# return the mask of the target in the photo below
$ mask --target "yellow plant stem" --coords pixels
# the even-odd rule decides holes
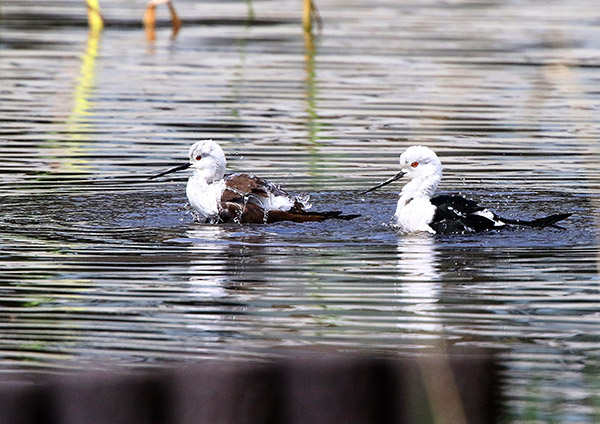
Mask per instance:
[[[104,25],[104,21],[100,11],[99,0],[86,0],[87,7],[88,23],[89,27],[91,31],[97,33],[102,29]]]
[[[318,30],[321,31],[322,29],[322,21],[315,4],[313,0],[303,0],[303,6],[302,21],[303,27],[305,32],[312,32],[313,26],[313,22],[316,22],[318,26]]]

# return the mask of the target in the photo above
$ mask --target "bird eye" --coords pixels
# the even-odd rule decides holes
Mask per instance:
[[[200,161],[202,158],[202,156],[200,155],[198,155],[194,158],[198,161]]]
[[[412,162],[410,166],[414,168],[415,168],[420,164],[416,161],[414,162]]]

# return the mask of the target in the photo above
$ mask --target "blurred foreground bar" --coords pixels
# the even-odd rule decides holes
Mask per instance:
[[[277,424],[412,423],[419,424],[436,423],[493,423],[498,421],[497,401],[498,397],[497,365],[492,354],[465,351],[449,354],[427,354],[389,359],[372,358],[365,355],[344,355],[319,352],[292,352],[287,353],[285,359],[262,363],[246,362],[242,363],[206,362],[157,371],[112,371],[49,376],[35,382],[15,380],[0,382],[0,424],[83,424],[87,423],[102,424],[227,424],[240,423]]]

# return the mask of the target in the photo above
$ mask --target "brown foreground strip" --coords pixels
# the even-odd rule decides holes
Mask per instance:
[[[346,423],[366,424],[373,423],[493,423],[498,421],[498,397],[497,364],[493,355],[485,352],[464,350],[456,353],[432,353],[381,359],[359,354],[336,354],[320,351],[287,351],[283,359],[266,362],[228,362],[208,361],[158,370],[89,372],[48,376],[34,383],[15,378],[0,383],[0,423],[13,424],[47,423],[60,424],[120,424],[261,423],[335,424]]]

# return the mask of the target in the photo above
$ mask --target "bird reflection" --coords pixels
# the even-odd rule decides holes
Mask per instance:
[[[189,279],[192,293],[199,296],[216,297],[223,297],[228,295],[225,289],[227,281],[226,274],[222,272],[223,264],[221,259],[226,248],[226,244],[222,241],[225,235],[223,227],[215,226],[196,226],[187,230],[187,235],[192,244],[188,249],[194,254],[189,256],[196,258],[190,265],[188,269]]]
[[[198,295],[214,297],[239,296],[252,296],[252,289],[269,284],[269,277],[272,272],[272,267],[277,265],[278,260],[277,247],[271,244],[265,239],[269,234],[245,231],[241,234],[239,226],[227,226],[195,225],[186,232],[192,244],[189,249],[194,259],[188,268],[189,280],[192,284],[191,290]]]
[[[436,250],[435,240],[431,235],[423,233],[412,234],[399,235],[397,248],[398,252],[398,269],[400,272],[400,279],[404,281],[423,281],[428,282],[440,280],[438,253]]]
[[[424,233],[420,234],[398,235],[397,253],[398,257],[397,267],[398,273],[397,294],[405,306],[401,309],[411,314],[406,321],[402,321],[402,326],[415,326],[415,331],[424,331],[435,335],[440,334],[442,325],[436,313],[440,296],[441,287],[438,255],[435,244],[435,240],[431,235]],[[420,315],[417,319],[413,314]]]

